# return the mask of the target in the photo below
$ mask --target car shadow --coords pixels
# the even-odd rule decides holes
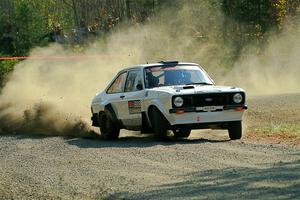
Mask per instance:
[[[164,141],[156,141],[152,134],[148,134],[130,135],[120,137],[118,140],[104,140],[100,138],[100,136],[95,133],[93,135],[89,134],[80,137],[76,136],[68,135],[67,136],[63,135],[54,135],[56,134],[50,135],[40,134],[18,133],[9,133],[5,134],[1,134],[0,137],[12,137],[19,140],[26,139],[30,139],[35,140],[48,138],[59,137],[63,139],[67,144],[74,145],[80,148],[99,148],[116,147],[121,148],[140,147],[138,148],[149,147],[159,145],[169,146],[177,144],[190,144],[213,143],[221,143],[231,141],[228,139],[223,139],[215,140],[217,139],[195,138],[188,138],[184,139],[180,138],[175,138],[171,136]]]
[[[99,138],[95,140],[96,139],[78,138],[66,139],[66,142],[71,145],[75,145],[81,148],[102,148],[113,147],[124,148],[137,147],[141,148],[154,146],[159,145],[169,146],[177,144],[191,144],[212,143],[218,143],[227,142],[230,140],[211,140],[202,138],[192,139],[177,139],[170,137],[167,140],[163,141],[157,141],[150,135],[143,135],[141,136],[129,136],[121,137],[117,140],[111,141],[107,140],[103,140]]]

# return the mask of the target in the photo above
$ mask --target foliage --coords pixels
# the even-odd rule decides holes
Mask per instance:
[[[282,29],[286,19],[290,18],[299,17],[300,8],[300,1],[290,0],[241,0],[237,1],[225,0],[191,0],[187,1],[173,0],[103,0],[4,0],[0,2],[0,54],[4,54],[10,56],[26,56],[31,48],[38,46],[43,46],[55,40],[50,38],[55,29],[60,29],[62,36],[67,33],[69,37],[64,39],[73,44],[74,49],[81,49],[85,41],[75,40],[77,36],[76,30],[85,26],[88,30],[99,29],[101,33],[97,35],[102,37],[109,33],[121,22],[125,23],[129,25],[147,22],[152,16],[165,11],[176,9],[182,9],[183,5],[187,3],[192,4],[192,9],[186,12],[191,12],[190,19],[192,26],[191,28],[198,39],[202,41],[211,36],[201,23],[211,24],[215,24],[220,18],[218,10],[223,9],[224,19],[213,28],[221,29],[222,34],[215,37],[232,46],[230,55],[238,57],[243,47],[249,43],[256,43],[258,47],[263,45],[267,41],[267,37],[266,33],[271,30],[278,31]],[[10,70],[12,69],[13,61],[1,61],[0,68],[1,71],[0,78]],[[207,8],[211,14],[209,17],[200,11]],[[198,17],[207,19],[206,22],[197,22]],[[98,19],[100,26],[96,26],[95,19]]]
[[[20,61],[14,60],[1,60],[0,63],[0,89],[3,84],[4,84],[5,80],[4,80],[7,74],[13,70],[14,65],[15,65]],[[0,56],[4,56],[2,55],[0,54]]]
[[[300,1],[288,0],[243,0],[237,1],[223,0],[223,12],[230,18],[226,18],[225,23],[225,28],[224,28],[227,41],[232,43],[236,48],[237,56],[244,46],[250,42],[255,43],[257,47],[263,46],[268,39],[266,33],[271,30],[276,31],[281,30],[286,19],[290,18],[290,17],[299,15],[299,11]]]

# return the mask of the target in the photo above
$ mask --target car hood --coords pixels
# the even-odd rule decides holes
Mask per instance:
[[[160,92],[166,92],[172,94],[188,94],[212,93],[216,93],[235,92],[244,92],[244,90],[240,88],[233,87],[227,86],[205,85],[187,85],[189,86],[184,85],[180,85],[178,86],[165,86],[153,88],[150,90]]]

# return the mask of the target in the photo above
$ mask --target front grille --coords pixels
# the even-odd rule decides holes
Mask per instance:
[[[184,102],[184,103],[182,107],[195,107],[212,106],[216,106],[233,105],[237,105],[233,100],[233,95],[237,93],[236,92],[234,93],[211,93],[201,94],[183,95],[179,95],[183,98]],[[243,97],[243,101],[238,105],[243,105],[245,100],[245,96],[243,92],[239,92]],[[174,105],[172,106],[176,108],[176,106]],[[174,96],[173,99],[176,97],[178,96]]]
[[[228,94],[206,94],[204,95],[196,95],[193,97],[194,101],[193,102],[193,106],[197,107],[200,106],[217,106],[226,105],[230,104],[230,99]]]

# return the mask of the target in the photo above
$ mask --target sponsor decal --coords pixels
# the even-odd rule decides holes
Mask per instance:
[[[178,70],[178,68],[174,67],[153,67],[145,70],[147,71],[145,72],[154,72],[163,71],[174,70]]]
[[[128,104],[129,114],[136,114],[141,113],[141,100],[134,100],[132,101],[128,101]]]
[[[164,68],[164,70],[177,70],[177,68],[175,67],[167,67],[169,68]]]

